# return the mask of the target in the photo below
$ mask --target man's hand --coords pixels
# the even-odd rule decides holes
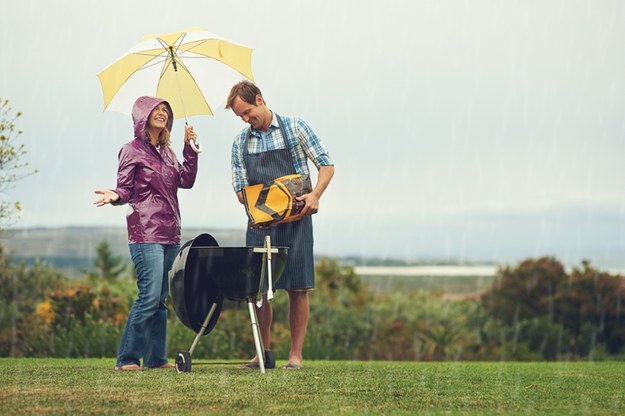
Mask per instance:
[[[309,193],[296,198],[296,200],[303,202],[305,205],[299,213],[304,216],[308,215],[312,215],[318,212],[319,208],[319,198],[313,193]]]

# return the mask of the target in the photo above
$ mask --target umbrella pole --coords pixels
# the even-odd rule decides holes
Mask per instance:
[[[185,126],[188,126],[188,124],[186,112],[186,108],[178,75],[177,64],[174,52],[172,47],[170,45],[169,49],[176,80],[178,87],[179,94],[183,109],[184,116],[185,120]],[[193,150],[197,153],[201,153],[202,150],[199,144],[196,145],[195,140],[190,140],[189,143]]]

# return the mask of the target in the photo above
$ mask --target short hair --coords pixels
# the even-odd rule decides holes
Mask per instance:
[[[249,81],[245,80],[236,84],[232,87],[228,97],[225,109],[231,109],[237,96],[239,97],[244,101],[252,105],[256,105],[256,96],[260,95],[264,103],[264,99],[260,90],[255,84]]]

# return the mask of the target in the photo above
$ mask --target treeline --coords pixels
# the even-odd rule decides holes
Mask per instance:
[[[585,360],[622,359],[625,345],[625,277],[596,270],[587,261],[568,273],[556,258],[526,259],[517,265],[500,268],[493,284],[482,295],[456,300],[447,299],[443,292],[395,290],[385,294],[372,294],[355,273],[353,267],[340,264],[337,260],[323,258],[316,263],[317,289],[311,293],[311,315],[304,353],[307,359],[386,360]],[[127,268],[121,258],[112,256],[105,241],[98,246],[97,258],[91,271],[83,271],[84,279],[70,279],[58,270],[42,264],[14,263],[0,248],[0,357],[114,357],[127,315],[136,294],[133,272]],[[226,302],[215,328],[199,342],[193,354],[198,359],[246,359],[255,352],[247,305],[237,302]],[[273,348],[278,359],[288,356],[289,340],[286,294],[277,292],[274,302]],[[181,324],[171,308],[168,330],[168,355],[173,359],[177,352],[190,349],[195,333]]]

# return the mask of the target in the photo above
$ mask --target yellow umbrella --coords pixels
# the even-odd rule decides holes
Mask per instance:
[[[184,31],[160,35],[147,36],[117,60],[98,74],[104,96],[104,110],[131,114],[133,103],[139,96],[146,95],[157,96],[169,102],[176,118],[198,115],[213,115],[213,109],[225,103],[230,88],[244,78],[254,81],[251,66],[251,48],[232,42],[200,28],[195,28]]]

